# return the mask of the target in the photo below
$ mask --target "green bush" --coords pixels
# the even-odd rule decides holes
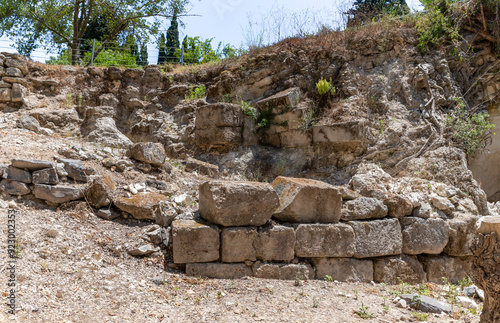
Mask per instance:
[[[316,83],[316,87],[320,95],[324,95],[325,94],[330,93],[333,95],[334,95],[336,91],[335,86],[334,88],[332,84],[332,80],[330,77],[329,81],[326,80],[322,78]]]
[[[495,126],[488,121],[489,116],[488,113],[472,113],[466,110],[463,101],[457,100],[458,104],[456,108],[445,120],[446,129],[455,145],[460,148],[464,149],[467,154],[469,155],[483,151],[491,138],[492,130]]]
[[[186,101],[190,101],[203,98],[206,96],[206,86],[204,85],[198,86],[200,87],[195,87],[192,85],[190,85],[190,89],[188,94],[185,95],[185,99]]]
[[[417,46],[423,54],[427,53],[429,45],[438,46],[448,40],[454,43],[458,41],[460,37],[458,26],[454,25],[449,14],[444,14],[437,6],[430,6],[429,10],[418,22],[416,26],[419,36],[419,43]]]

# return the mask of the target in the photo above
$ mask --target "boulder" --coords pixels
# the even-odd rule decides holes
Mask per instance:
[[[2,87],[1,89],[0,87],[0,102],[11,102],[12,98],[12,92],[11,88]]]
[[[255,227],[231,227],[229,228],[223,228],[221,234],[221,258],[223,262],[236,262],[253,261],[257,260],[256,255],[255,243],[258,237],[257,228]]]
[[[269,226],[260,229],[258,233],[258,237],[255,243],[257,259],[264,261],[291,261],[294,257],[295,235],[294,228],[277,225]]]
[[[33,191],[35,197],[40,199],[45,200],[51,203],[58,204],[80,199],[84,197],[83,189],[58,185],[52,186],[53,185],[35,184]]]
[[[401,254],[402,248],[402,237],[401,228],[398,219],[386,219],[384,220],[375,220],[367,222],[357,221],[350,221],[349,224],[354,229],[356,240],[356,250],[354,254],[355,258],[377,257]]]
[[[27,61],[24,60],[19,58],[7,58],[4,63],[6,67],[13,67],[18,69],[25,75],[29,73]]]
[[[37,133],[40,131],[40,124],[37,119],[31,116],[24,116],[22,117],[16,121],[16,126],[19,128],[26,129],[34,132]]]
[[[59,180],[57,172],[55,168],[51,167],[52,168],[47,168],[40,170],[34,171],[32,174],[32,180],[33,184],[45,184],[54,185],[59,183]]]
[[[16,196],[20,196],[29,194],[31,191],[28,186],[24,183],[10,180],[6,179],[3,179],[0,183],[0,190],[5,192],[5,193]]]
[[[237,264],[215,263],[186,263],[186,275],[191,276],[198,277],[202,277],[224,279],[239,279],[245,277],[249,277],[253,276],[252,269],[244,264]]]
[[[53,167],[53,163],[48,161],[36,160],[31,160],[33,159],[28,160],[20,159],[12,159],[11,162],[12,166],[18,168],[22,169],[26,169],[30,171],[34,171]]]
[[[86,134],[87,140],[95,142],[111,147],[118,147],[127,148],[133,145],[132,141],[122,133],[118,129],[114,119],[110,117],[103,117],[95,120],[95,121],[90,128],[81,131]]]
[[[427,280],[433,283],[442,284],[445,277],[448,283],[457,284],[461,280],[468,277],[471,271],[471,257],[460,257],[438,256],[419,256],[419,261],[423,262],[424,270],[427,274]]]
[[[193,220],[176,220],[172,222],[173,254],[173,259],[175,263],[187,263],[208,262],[217,261],[219,258],[219,249],[220,245],[218,228],[214,225],[207,225],[196,222]]]
[[[133,145],[127,152],[127,156],[133,159],[146,163],[150,164],[156,167],[160,167],[164,164],[166,156],[165,150],[162,144],[158,143],[148,142],[141,142]]]
[[[28,184],[32,183],[32,177],[30,172],[11,166],[8,166],[4,171],[3,178]]]
[[[296,230],[295,256],[302,257],[308,258],[313,257],[353,257],[355,250],[355,239],[354,232],[351,226],[341,223],[337,224],[300,224]]]
[[[263,225],[270,219],[274,210],[278,207],[279,203],[278,196],[270,184],[257,182],[219,181],[211,181],[200,184],[199,195],[199,210],[202,217],[208,221],[223,226],[234,226]]]
[[[418,284],[426,281],[427,277],[423,269],[423,265],[415,258],[407,255],[399,255],[401,256],[383,257],[374,259],[374,281],[387,284],[396,285],[402,282],[410,284]]]
[[[142,220],[144,219],[151,220],[155,220],[159,212],[161,212],[163,205],[168,201],[168,197],[164,195],[156,193],[150,192],[141,192],[129,198],[121,196],[116,198],[113,202],[119,209],[128,213],[132,215],[134,218]]]
[[[400,195],[394,195],[385,200],[384,199],[384,203],[387,207],[389,216],[396,218],[403,218],[401,217],[412,215],[413,209],[413,203],[409,199],[404,197]]]
[[[68,177],[69,177],[77,181],[86,182],[87,182],[87,176],[85,172],[81,161],[76,159],[64,159],[60,158],[57,160],[63,163],[64,163],[64,167],[66,172],[68,173]]]
[[[283,177],[279,176],[273,183],[273,187],[279,197],[279,207],[275,208],[273,216],[282,221],[304,223],[334,223],[339,222],[342,204],[342,198],[338,189],[333,186],[323,182],[315,180],[307,179]]]
[[[20,84],[16,84],[18,83],[12,85],[12,93],[11,91],[12,98],[12,102],[23,102],[24,99],[28,91],[26,87]]]
[[[388,209],[386,205],[378,199],[366,197],[361,197],[356,199],[345,202],[342,211],[341,219],[345,221],[365,219],[371,219],[384,218],[388,213]]]
[[[23,77],[23,74],[20,69],[13,67],[7,67],[9,68],[5,69],[5,74],[6,76],[15,77]]]
[[[452,214],[455,209],[454,205],[450,201],[448,198],[444,197],[436,196],[431,197],[431,202],[434,207],[449,216]]]
[[[350,258],[314,258],[313,261],[314,267],[316,271],[316,279],[325,279],[328,275],[333,280],[344,282],[354,282],[352,281],[368,282],[373,281],[373,262],[370,260],[362,260]]]
[[[253,274],[256,278],[269,279],[292,280],[309,280],[315,278],[315,274],[314,270],[310,264],[293,264],[271,263],[263,263],[257,262],[252,266]]]
[[[185,170],[188,171],[195,171],[199,174],[208,176],[213,178],[216,179],[219,177],[219,167],[215,165],[211,164],[191,158],[187,158]]]
[[[111,205],[115,192],[115,183],[109,174],[108,176],[96,178],[91,181],[87,187],[85,191],[87,200],[91,206],[98,209],[107,206]]]
[[[225,127],[240,127],[242,122],[242,111],[240,105],[233,104],[227,103],[216,103],[196,108],[195,121],[195,128],[198,130],[203,129],[207,129]]]
[[[408,217],[399,219],[402,228],[403,244],[403,253],[413,255],[425,253],[426,254],[440,254],[448,243],[449,237],[449,226],[445,220],[435,218],[425,219],[413,217]]]
[[[472,254],[471,247],[476,236],[475,231],[475,226],[478,219],[477,217],[469,217],[462,220],[452,220],[448,221],[449,227],[449,238],[448,243],[444,249],[443,252],[451,256],[471,256]]]

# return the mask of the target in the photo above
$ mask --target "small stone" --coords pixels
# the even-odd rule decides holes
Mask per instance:
[[[3,176],[3,178],[27,184],[30,184],[32,181],[32,177],[29,171],[25,171],[21,169],[12,166],[8,166],[5,170]]]
[[[127,252],[132,256],[138,257],[139,256],[145,256],[153,253],[158,250],[158,249],[148,244],[149,245],[144,245],[137,248],[132,249]]]
[[[59,161],[63,163],[66,171],[67,172],[69,177],[74,179],[78,181],[87,182],[87,175],[85,174],[83,166],[81,161],[76,159],[59,159]]]
[[[97,216],[106,220],[108,220],[110,221],[115,219],[119,217],[120,215],[120,214],[109,209],[99,209],[97,213]]]
[[[129,198],[123,197],[119,197],[115,198],[114,202],[117,207],[121,210],[131,214],[134,218],[139,219],[146,219],[155,220],[159,213],[161,213],[165,203],[168,201],[168,197],[164,195],[156,193],[139,193]]]
[[[48,161],[39,160],[31,159],[27,160],[21,159],[12,159],[11,162],[12,166],[21,169],[26,169],[31,172],[44,169],[53,167],[53,163]]]
[[[54,135],[54,131],[48,128],[42,127],[40,127],[39,134],[47,136],[51,136]]]
[[[404,299],[400,299],[398,302],[397,300],[396,307],[401,308],[405,308],[407,307],[407,303]]]
[[[424,295],[412,294],[403,294],[399,296],[408,303],[409,303],[410,307],[427,313],[439,313],[443,312],[448,314],[451,313],[452,308],[451,305],[445,302],[439,301],[433,298]]]
[[[444,197],[439,197],[435,196],[431,198],[431,202],[435,208],[443,212],[447,215],[451,215],[455,208],[448,198]]]
[[[51,167],[52,168],[48,168],[40,170],[34,171],[32,174],[32,180],[33,184],[45,184],[54,185],[60,182],[55,168]]]
[[[3,179],[0,183],[0,190],[5,192],[8,194],[15,196],[19,196],[26,195],[31,193],[31,191],[28,186],[24,183]]]
[[[116,185],[111,176],[107,175],[102,177],[94,178],[88,185],[86,189],[86,194],[88,202],[94,207],[99,209],[105,206],[109,206],[112,202],[113,198],[115,194]]]
[[[186,165],[185,170],[191,172],[195,171],[199,174],[208,176],[213,178],[216,179],[219,177],[219,167],[208,163],[191,158],[188,158],[187,162],[186,160]]]
[[[473,300],[463,296],[457,296],[456,298],[456,302],[464,307],[464,308],[477,310],[479,308],[477,303]]]
[[[158,245],[161,244],[166,236],[164,229],[160,228],[158,228],[154,230],[146,233],[146,236],[148,236],[152,244]]]

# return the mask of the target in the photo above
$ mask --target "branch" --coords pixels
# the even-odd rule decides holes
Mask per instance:
[[[475,33],[479,35],[485,39],[493,43],[499,43],[497,39],[496,41],[493,37],[486,33],[482,31],[477,30],[471,27],[464,25],[463,28],[471,32]]]

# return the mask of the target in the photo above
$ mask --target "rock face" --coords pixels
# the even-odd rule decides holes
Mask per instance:
[[[192,220],[177,220],[172,222],[173,254],[174,263],[192,263],[218,261],[219,257],[219,248],[220,244],[219,237],[219,231],[217,227],[213,225],[206,225],[198,223]]]
[[[327,275],[338,281],[356,281],[369,282],[373,280],[373,262],[370,260],[362,260],[350,258],[314,258],[313,261],[316,272],[316,279],[324,279]]]
[[[342,209],[342,220],[346,221],[364,219],[373,219],[382,218],[386,216],[388,212],[387,206],[383,204],[379,199],[365,197],[361,197],[356,199],[348,201],[344,204],[344,209]]]
[[[166,155],[165,150],[162,144],[158,143],[148,142],[141,142],[132,146],[127,152],[127,156],[136,160],[146,163],[153,165],[151,166],[159,167],[163,165],[165,161]]]
[[[240,106],[238,105],[226,103],[216,103],[197,108],[195,114],[195,140],[197,145],[202,148],[220,147],[218,146],[229,147],[241,143],[242,139],[242,130],[241,126],[242,122],[242,111]]]
[[[374,259],[374,280],[377,282],[382,282],[395,285],[400,283],[399,279],[403,282],[411,284],[418,284],[427,280],[426,273],[424,272],[422,264],[415,258],[405,255],[399,256],[379,258]]]
[[[402,227],[403,243],[403,253],[413,255],[424,253],[429,254],[440,254],[448,243],[449,231],[449,226],[443,219],[424,219],[412,217],[408,217],[400,219]]]
[[[72,187],[63,186],[57,185],[55,186],[39,184],[36,184],[33,192],[36,198],[42,199],[52,203],[58,204],[80,199],[83,198],[83,189]]]
[[[356,250],[354,256],[356,258],[376,257],[401,254],[402,248],[402,239],[401,228],[398,219],[388,219],[386,220],[377,220],[366,222],[350,221],[349,224],[354,230],[356,238]]]
[[[342,198],[338,189],[324,182],[308,179],[281,177],[280,175],[273,183],[273,187],[278,194],[280,200],[280,204],[273,215],[277,219],[288,222],[309,223],[313,223],[317,222],[324,223],[334,223],[339,221],[342,204]]]
[[[114,200],[114,204],[121,210],[131,214],[134,218],[139,219],[144,219],[155,220],[158,212],[160,212],[162,203],[167,203],[168,197],[164,195],[156,193],[145,193],[141,192],[129,198],[123,197],[118,197]]]
[[[110,175],[103,177],[97,178],[93,180],[89,184],[86,190],[86,194],[88,202],[94,207],[98,209],[107,206],[109,206],[112,202],[115,190],[115,184]]]
[[[202,217],[208,221],[223,226],[233,226],[264,225],[271,217],[273,212],[278,206],[279,201],[278,196],[271,186],[267,183],[251,182],[214,181],[204,183],[200,186],[199,193],[199,210]]]
[[[353,257],[355,250],[355,240],[354,231],[351,226],[341,223],[337,224],[300,224],[296,230],[296,240],[295,253],[297,257]]]

